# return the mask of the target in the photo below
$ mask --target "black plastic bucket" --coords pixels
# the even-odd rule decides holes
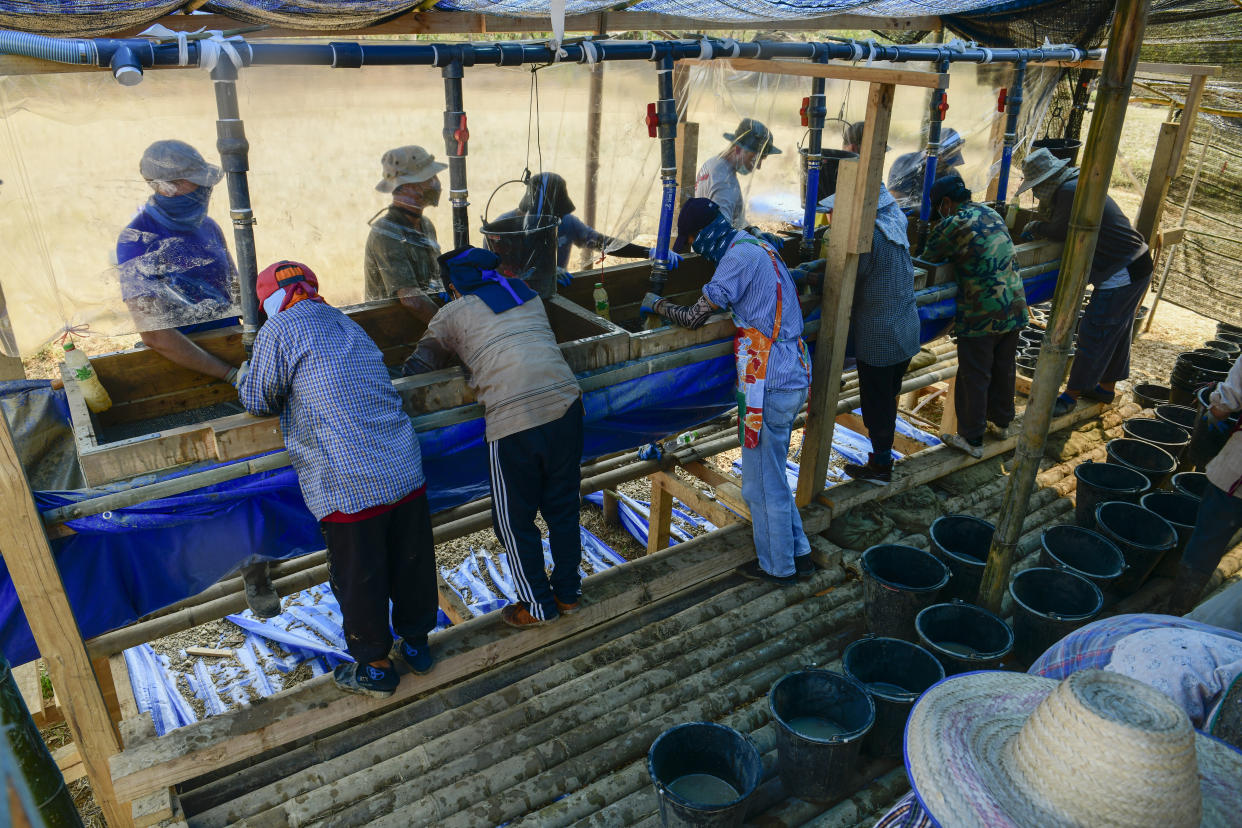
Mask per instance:
[[[1227,330],[1221,330],[1219,324],[1218,326],[1217,339],[1235,344],[1242,348],[1242,333],[1235,332]]]
[[[1045,137],[1034,141],[1031,145],[1032,151],[1045,147],[1056,158],[1069,161],[1070,165],[1076,166],[1078,162],[1078,155],[1082,145],[1081,140],[1075,139]]]
[[[1202,472],[1181,472],[1174,475],[1171,479],[1170,484],[1173,491],[1193,498],[1201,501],[1206,492],[1209,482],[1206,474]]]
[[[1125,570],[1125,559],[1120,549],[1110,540],[1097,532],[1074,525],[1059,525],[1046,528],[1041,534],[1041,552],[1039,562],[1040,567],[1061,568],[1084,577],[1101,589],[1108,587]]]
[[[1145,409],[1151,409],[1159,405],[1168,403],[1170,390],[1167,386],[1151,383],[1140,383],[1133,386],[1132,393],[1138,403]]]
[[[1154,575],[1165,577],[1175,577],[1185,548],[1195,528],[1201,501],[1191,496],[1165,491],[1152,491],[1141,497],[1140,503],[1144,508],[1157,514],[1169,523],[1177,533],[1177,545],[1165,554],[1153,571]]]
[[[864,592],[864,612],[868,631],[873,635],[915,640],[914,619],[918,612],[939,600],[941,591],[950,579],[950,570],[938,557],[924,550],[901,545],[875,545],[862,552],[860,565]]]
[[[1028,666],[1061,638],[1094,618],[1103,607],[1103,597],[1099,588],[1087,578],[1065,569],[1033,568],[1019,573],[1010,584],[1009,591],[1014,600],[1014,653],[1017,659]]]
[[[1192,433],[1197,416],[1196,411],[1193,407],[1183,405],[1165,404],[1156,406],[1153,411],[1157,419],[1174,424],[1184,429],[1188,435]]]
[[[657,792],[661,822],[665,826],[742,826],[746,814],[746,800],[759,785],[763,772],[762,761],[758,749],[748,737],[729,727],[709,722],[690,722],[667,729],[652,744],[648,753],[648,772]]]
[[[777,681],[769,692],[769,705],[776,725],[777,767],[786,795],[811,800],[831,800],[851,791],[854,784],[854,774],[863,739],[873,726],[877,712],[870,696],[858,683],[841,674],[822,670],[803,670],[788,674]]]
[[[1236,358],[1241,351],[1242,353],[1242,347],[1238,343],[1223,339],[1216,339],[1204,342],[1204,347],[1214,350],[1223,354],[1228,358]]]
[[[847,647],[842,656],[844,673],[864,687],[875,705],[875,724],[863,740],[862,752],[873,757],[895,757],[901,754],[905,724],[914,703],[921,694],[945,677],[944,668],[930,652],[916,644],[892,638],[876,637],[855,641]]]
[[[819,182],[817,203],[836,191],[836,183],[840,160],[845,159],[855,159],[859,157],[857,153],[832,149],[822,149],[819,176]],[[807,191],[808,159],[809,150],[805,148],[799,148],[800,202],[804,200]]]
[[[1135,592],[1149,576],[1161,557],[1177,545],[1177,535],[1175,529],[1163,518],[1139,505],[1126,502],[1106,502],[1097,506],[1096,518],[1100,533],[1115,543],[1124,555],[1128,568],[1113,584],[1113,589],[1124,596]]]
[[[501,265],[513,275],[522,279],[543,298],[550,298],[556,291],[557,259],[557,231],[559,220],[556,216],[531,214],[502,217],[482,224],[481,231],[486,249],[495,252],[501,261]]]
[[[1015,360],[1017,368],[1017,373],[1029,379],[1033,379],[1038,356],[1020,355]]]
[[[1225,446],[1232,430],[1238,421],[1238,415],[1230,416],[1223,430],[1215,425],[1208,417],[1208,409],[1210,405],[1210,394],[1215,384],[1202,387],[1198,392],[1196,416],[1186,457],[1189,466],[1198,471],[1203,471],[1207,465]]]
[[[1122,429],[1126,437],[1146,442],[1164,449],[1179,462],[1190,443],[1190,438],[1181,427],[1153,418],[1133,418],[1123,422]]]
[[[946,515],[934,520],[929,531],[932,552],[947,565],[952,575],[948,584],[942,591],[942,600],[961,600],[969,602],[976,600],[987,556],[995,529],[993,524],[975,517],[966,515]]]
[[[945,670],[946,676],[968,671],[997,669],[1013,649],[1013,634],[1008,625],[996,615],[978,606],[962,602],[936,604],[923,610],[916,618],[916,629],[920,643],[939,660]]]
[[[1150,482],[1147,477],[1129,467],[1111,463],[1086,462],[1074,468],[1076,480],[1075,509],[1075,524],[1086,529],[1095,529],[1095,509],[1099,503],[1113,501],[1137,502],[1140,496],[1150,488]]]
[[[1171,402],[1175,404],[1194,406],[1194,393],[1205,384],[1224,380],[1232,364],[1232,360],[1214,353],[1204,354],[1189,352],[1178,355],[1170,376]]]
[[[1224,322],[1218,322],[1216,330],[1218,338],[1223,338],[1223,334],[1229,334],[1242,337],[1242,327],[1235,326]]]
[[[1106,444],[1108,461],[1134,469],[1148,478],[1153,488],[1160,488],[1177,469],[1177,460],[1167,451],[1151,443],[1135,439],[1122,437],[1111,440]]]

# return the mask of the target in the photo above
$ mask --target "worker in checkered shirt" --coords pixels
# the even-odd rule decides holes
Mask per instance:
[[[325,536],[331,588],[341,607],[346,646],[355,663],[337,665],[334,682],[345,691],[383,698],[393,695],[399,683],[397,663],[420,675],[433,667],[427,636],[436,626],[438,601],[432,531],[419,445],[411,423],[390,380],[379,349],[360,326],[318,296],[316,275],[305,265],[284,260],[265,269],[257,279],[257,295],[267,315],[254,344],[253,355],[239,385],[239,399],[256,416],[279,415],[282,434],[307,505]]]

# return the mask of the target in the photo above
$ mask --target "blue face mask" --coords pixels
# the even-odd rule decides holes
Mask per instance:
[[[175,196],[154,195],[149,203],[152,215],[162,224],[171,229],[182,230],[195,230],[205,218],[212,188],[201,186],[190,192]]]
[[[738,232],[723,216],[717,215],[713,221],[697,233],[691,245],[692,250],[702,256],[714,262],[719,262],[727,251],[733,239]]]

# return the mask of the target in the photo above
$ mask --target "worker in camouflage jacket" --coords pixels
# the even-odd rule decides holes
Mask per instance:
[[[936,179],[930,201],[939,218],[928,239],[923,258],[932,261],[951,261],[955,267],[958,287],[954,331],[956,336],[959,363],[954,392],[958,432],[941,436],[945,443],[981,458],[983,435],[990,427],[997,436],[1007,437],[1014,417],[1015,363],[1020,331],[1028,320],[1025,296],[1012,240],[1002,217],[989,207],[971,201],[971,192],[956,173]]]

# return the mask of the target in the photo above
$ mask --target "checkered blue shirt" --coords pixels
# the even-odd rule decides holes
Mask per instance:
[[[268,319],[258,332],[248,373],[238,393],[243,406],[256,417],[279,414],[282,432],[307,505],[317,520],[337,511],[349,514],[401,499],[424,484],[420,450],[414,429],[390,380],[378,348],[361,327],[331,305],[304,300]]]

